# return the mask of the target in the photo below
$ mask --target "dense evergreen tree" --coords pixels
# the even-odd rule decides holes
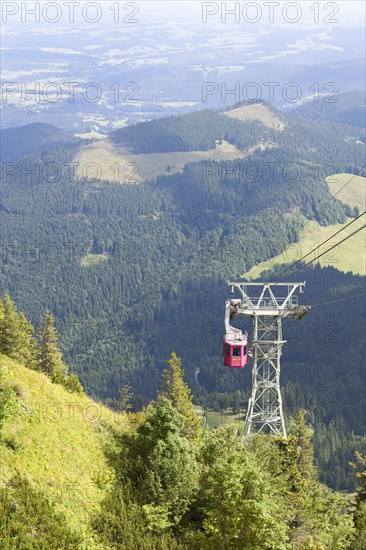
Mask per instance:
[[[70,146],[43,153],[14,164],[13,174],[2,179],[1,199],[2,233],[0,288],[8,289],[34,325],[46,309],[52,311],[62,334],[60,345],[66,362],[78,373],[87,392],[117,408],[119,397],[118,389],[128,383],[132,385],[134,410],[141,408],[156,396],[164,358],[174,349],[186,365],[186,378],[193,390],[196,402],[206,406],[219,398],[222,407],[231,406],[235,391],[241,391],[242,406],[246,406],[250,381],[249,372],[231,373],[221,365],[221,341],[223,302],[227,295],[226,279],[237,277],[257,263],[281,252],[288,243],[295,243],[304,224],[313,219],[323,225],[341,222],[356,212],[332,197],[323,177],[336,172],[359,172],[364,163],[362,131],[336,124],[283,117],[283,132],[268,130],[263,125],[231,121],[224,114],[206,112],[202,114],[193,113],[180,122],[179,117],[125,130],[132,146],[154,151],[159,146],[165,150],[198,148],[209,149],[220,138],[231,141],[244,151],[259,143],[259,147],[241,161],[197,162],[186,165],[181,173],[171,173],[137,186],[70,178],[70,165],[77,149]],[[287,415],[294,415],[299,406],[307,408],[315,431],[315,458],[321,479],[334,488],[355,489],[348,464],[355,450],[365,451],[365,422],[361,405],[365,384],[362,372],[365,356],[361,324],[357,320],[365,306],[361,298],[317,307],[301,323],[298,342],[284,346],[282,379]],[[362,293],[366,279],[329,269],[308,269],[295,276],[307,281],[306,302],[316,304]],[[62,170],[57,181],[46,177],[48,164],[56,163]],[[332,327],[336,329],[337,345],[323,341]],[[34,175],[24,175],[24,163],[41,169]],[[320,340],[313,326],[323,331]],[[295,178],[285,170],[294,167]]]
[[[363,165],[363,132],[335,124],[286,119],[284,132],[270,131],[258,123],[241,123],[207,111],[122,129],[113,138],[137,152],[208,150],[223,138],[243,151],[260,144],[250,157],[231,162],[191,163],[181,172],[136,186],[68,179],[68,169],[77,148],[67,147],[27,159],[40,168],[54,161],[62,166],[61,179],[54,182],[40,173],[23,178],[22,163],[14,166],[14,174],[2,182],[1,207],[3,233],[1,289],[9,288],[35,323],[46,308],[54,312],[58,323],[63,323],[62,345],[66,358],[77,368],[90,393],[118,404],[118,389],[127,382],[133,387],[133,401],[143,407],[155,394],[163,365],[161,359],[175,349],[188,365],[186,376],[203,406],[209,403],[222,410],[248,402],[249,372],[233,373],[221,366],[221,328],[227,277],[238,277],[253,265],[282,251],[286,244],[295,242],[302,227],[310,219],[325,225],[343,221],[356,211],[332,198],[323,177],[335,171],[357,173]],[[363,451],[365,427],[363,406],[364,390],[364,332],[359,319],[364,313],[363,298],[351,299],[364,291],[365,278],[317,267],[299,274],[307,281],[306,300],[315,305],[310,316],[302,321],[300,338],[284,347],[283,376],[285,405],[289,423],[300,406],[305,408],[313,429],[307,426],[303,411],[298,414],[287,440],[257,437],[245,446],[232,427],[209,432],[200,442],[191,399],[177,355],[172,354],[165,372],[161,396],[134,422],[140,425],[120,440],[115,485],[94,525],[105,547],[127,549],[221,548],[225,549],[360,550],[365,542],[364,456],[359,455],[359,487],[354,531],[346,500],[319,483],[313,462],[312,431],[321,479],[333,487],[350,489],[347,467],[355,448]],[[2,489],[0,543],[21,547],[74,548],[80,543],[43,495],[36,497],[17,481]],[[6,294],[0,305],[0,351],[31,366],[34,351],[33,328]],[[73,391],[82,391],[76,375],[66,376],[52,315],[45,315],[40,331],[40,369]],[[0,426],[5,424],[17,402],[15,392],[0,381]],[[302,176],[294,179],[284,177],[284,168],[294,164]],[[251,178],[250,167],[270,165],[274,169]],[[104,262],[87,262],[90,257],[104,256]]]
[[[179,523],[187,509],[197,487],[198,481],[198,469],[195,458],[195,452],[194,448],[187,438],[182,435],[184,417],[179,413],[168,399],[162,397],[157,402],[150,405],[147,411],[146,419],[137,429],[136,435],[130,441],[126,440],[127,453],[124,457],[127,480],[132,482],[135,493],[135,497],[142,506],[146,515],[148,523],[153,531],[162,532]]]
[[[246,449],[233,426],[225,426],[206,434],[201,451],[201,458],[203,465],[202,479],[200,486],[199,510],[203,518],[201,529],[191,540],[192,548],[199,549],[208,549],[212,548],[245,550],[286,549],[286,523],[283,518],[283,503],[271,484],[270,477],[257,467],[255,456],[250,454]]]
[[[357,482],[358,484],[356,498],[356,508],[354,516],[356,531],[354,543],[354,550],[363,550],[366,546],[366,456],[356,452],[355,459],[356,457],[356,462],[351,465],[355,468]]]
[[[295,418],[294,425],[291,436],[292,444],[293,448],[297,450],[297,470],[302,480],[306,483],[310,483],[316,480],[316,470],[314,464],[314,457],[313,446],[311,442],[312,433],[305,421],[305,411],[300,409]]]
[[[20,313],[19,320],[19,328],[22,335],[23,345],[23,350],[22,355],[20,359],[26,366],[33,369],[37,369],[37,342],[34,336],[34,329],[33,327],[26,317],[24,313]]]
[[[292,432],[287,439],[277,439],[277,444],[280,450],[281,475],[285,481],[284,496],[287,500],[287,512],[290,529],[290,547],[295,550],[328,548],[334,550],[341,550],[349,547],[353,535],[352,518],[348,515],[341,515],[341,510],[346,508],[346,500],[319,483],[313,463],[313,449],[311,441],[311,431],[306,425],[304,411],[299,411],[295,419]]]
[[[14,303],[7,292],[4,296],[0,303],[0,352],[5,354],[22,363],[29,368],[42,371],[51,377],[53,382],[61,384],[71,392],[78,393],[83,393],[83,388],[76,373],[67,374],[67,367],[62,360],[62,355],[58,347],[58,335],[54,325],[54,320],[52,315],[46,313],[43,318],[39,333],[39,343],[34,336],[34,331],[33,327],[26,317],[24,313],[18,311]]]
[[[191,391],[183,379],[184,373],[181,367],[181,360],[177,356],[174,351],[166,362],[170,366],[164,372],[162,378],[162,386],[160,398],[168,398],[176,409],[184,418],[184,424],[182,430],[183,435],[189,439],[197,442],[200,434],[200,420],[192,405],[192,400]]]
[[[103,503],[102,512],[94,518],[93,525],[99,538],[103,544],[105,548],[112,548],[116,550],[174,550],[180,547],[174,536],[166,533],[154,534],[148,526],[145,512],[141,505],[136,502],[134,495],[133,489],[126,484],[122,485],[118,483],[114,487],[107,499]]]
[[[33,335],[34,330],[32,326],[28,321],[23,313],[19,313],[14,302],[12,301],[8,292],[5,292],[4,296],[0,305],[1,314],[0,319],[0,351],[11,357],[24,363],[31,368],[35,368],[36,350],[36,342]]]
[[[296,116],[314,120],[325,120],[338,122],[349,125],[353,125],[362,129],[365,125],[365,91],[350,91],[343,93],[337,94],[337,103],[317,102],[307,102],[303,105],[301,105],[292,110],[291,116]]]
[[[185,413],[192,407],[189,390],[184,382],[179,358],[173,353],[162,376],[163,389],[157,402],[151,403],[144,415],[131,415],[130,431],[113,442],[113,453],[108,450],[110,460],[116,471],[111,490],[92,522],[95,533],[103,548],[122,550],[208,550],[212,548],[226,550],[362,550],[364,541],[365,529],[365,458],[357,453],[357,476],[360,481],[354,520],[347,510],[346,499],[320,484],[313,461],[312,433],[305,420],[305,412],[300,410],[292,422],[291,434],[286,439],[258,434],[246,441],[238,436],[236,426],[224,426],[212,431],[206,431],[203,438],[192,443],[185,433],[186,416],[177,411],[180,406]],[[83,549],[83,538],[70,529],[64,516],[56,511],[44,492],[33,490],[30,484],[18,477],[0,490],[0,545],[6,549],[50,548]],[[3,377],[0,369],[0,427],[9,416],[9,394],[5,400]],[[170,392],[172,399],[165,397]]]
[[[49,375],[65,374],[67,373],[67,369],[62,360],[62,354],[58,346],[58,334],[55,327],[53,315],[48,312],[44,314],[39,331],[38,366],[41,371]]]
[[[126,384],[121,388],[119,392],[120,394],[120,399],[118,405],[118,409],[123,412],[127,412],[131,410],[133,406],[131,402],[132,398],[131,386],[130,384]]]

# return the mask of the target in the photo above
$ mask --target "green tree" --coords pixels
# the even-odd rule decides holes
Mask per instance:
[[[39,331],[38,364],[39,370],[51,376],[61,374],[67,374],[67,368],[62,359],[62,355],[58,345],[58,334],[54,324],[54,317],[48,312],[46,312],[43,317]]]
[[[302,479],[309,482],[317,480],[317,473],[314,464],[314,452],[311,440],[313,433],[311,429],[308,426],[305,419],[305,412],[302,408],[298,412],[295,418],[295,423],[293,431],[294,442],[297,448],[297,467]]]
[[[277,444],[282,452],[281,456],[282,464],[282,474],[286,480],[291,493],[296,494],[307,491],[308,486],[317,481],[316,469],[313,462],[314,458],[313,451],[313,447],[311,442],[312,432],[305,422],[305,412],[301,409],[296,415],[292,431],[286,439],[280,438],[276,439]]]
[[[201,453],[203,468],[199,500],[199,507],[203,517],[202,528],[205,535],[205,543],[201,533],[193,536],[192,548],[202,548],[249,550],[286,549],[287,528],[283,517],[283,506],[280,495],[276,493],[269,475],[259,469],[256,458],[246,447],[238,436],[234,426],[223,426],[205,435]]]
[[[356,500],[357,504],[366,503],[366,455],[362,455],[360,452],[355,452],[356,463],[352,463],[352,467],[354,468],[356,477],[358,484],[357,492],[357,496]]]
[[[291,432],[287,439],[277,438],[275,441],[280,451],[280,475],[284,483],[283,496],[287,503],[286,509],[287,519],[290,529],[290,547],[294,550],[312,550],[323,549],[342,550],[347,549],[353,534],[352,518],[348,515],[343,513],[347,505],[346,499],[319,483],[313,461],[313,447],[311,442],[312,432],[305,422],[305,412],[300,410],[297,415]]]
[[[27,319],[24,313],[20,313],[19,318],[20,329],[22,338],[22,355],[21,359],[27,367],[33,369],[37,369],[37,363],[36,359],[37,355],[37,342],[34,336],[34,329],[30,322]]]
[[[33,336],[34,329],[23,313],[19,313],[14,302],[12,301],[8,292],[5,292],[1,305],[0,326],[0,351],[9,356],[23,363],[30,368],[35,368],[36,346],[36,342]]]
[[[1,330],[0,334],[1,340],[1,351],[7,355],[14,358],[18,358],[18,354],[20,346],[20,329],[19,316],[15,304],[11,299],[9,293],[5,292],[2,302],[2,313],[0,318],[1,324]]]
[[[5,379],[4,368],[0,363],[0,438],[1,436],[1,431],[6,421],[13,416],[16,412],[18,407],[18,403],[14,389],[6,383]]]
[[[118,405],[119,410],[122,412],[129,412],[132,408],[131,400],[132,398],[131,386],[130,384],[126,384],[119,390],[120,398]]]
[[[52,375],[52,382],[59,384],[65,387],[69,392],[81,394],[85,392],[82,386],[76,373],[69,374],[65,374],[61,372],[57,372]]]
[[[354,550],[364,550],[366,547],[366,455],[356,452],[355,454],[356,462],[352,464],[358,484],[356,496],[356,509],[354,515],[354,521],[356,529],[354,544]]]
[[[188,386],[184,381],[184,372],[181,366],[181,361],[174,351],[166,362],[169,366],[164,371],[162,377],[162,387],[159,398],[166,398],[170,399],[173,405],[184,418],[184,422],[182,430],[183,435],[189,439],[197,442],[201,433],[200,425],[201,421],[195,412],[192,403],[191,391]]]
[[[132,482],[137,500],[143,507],[148,523],[153,531],[161,532],[174,525],[178,524],[189,506],[198,486],[198,467],[195,455],[195,449],[191,442],[181,434],[184,418],[173,406],[170,400],[161,396],[158,402],[150,404],[148,408],[145,422],[138,427],[136,434],[130,441],[126,441],[127,451],[124,462],[125,480]]]
[[[134,492],[128,484],[123,485],[117,482],[102,504],[102,510],[96,517],[93,522],[93,526],[105,548],[113,548],[117,550],[173,550],[179,547],[172,536],[166,533],[157,535],[151,532],[146,520],[146,515],[142,506],[135,501],[134,496]]]

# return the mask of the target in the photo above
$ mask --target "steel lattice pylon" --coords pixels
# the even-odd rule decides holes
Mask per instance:
[[[245,438],[253,431],[259,432],[263,431],[286,437],[286,429],[284,419],[280,386],[280,360],[282,352],[282,347],[285,343],[282,337],[282,317],[289,317],[300,319],[310,310],[310,306],[302,306],[298,304],[298,297],[295,293],[297,289],[301,293],[306,283],[229,283],[233,293],[235,288],[241,293],[241,299],[228,300],[226,305],[230,310],[230,318],[237,316],[253,317],[253,338],[250,353],[253,360],[252,373],[252,392],[249,400],[245,428]],[[287,290],[285,297],[278,294],[285,290]]]

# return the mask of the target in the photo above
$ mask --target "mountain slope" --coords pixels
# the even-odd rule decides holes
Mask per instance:
[[[224,111],[223,114],[227,117],[243,121],[250,120],[258,120],[268,127],[280,131],[284,129],[284,124],[274,108],[264,103],[254,103],[249,105],[239,105],[232,109]]]
[[[313,120],[335,122],[357,127],[360,128],[365,128],[366,122],[366,108],[365,104],[366,98],[365,92],[357,91],[352,92],[346,92],[341,94],[337,94],[337,96],[316,102],[312,101],[299,106],[290,111],[291,115],[302,117]]]
[[[92,514],[96,512],[113,479],[113,470],[108,461],[108,454],[113,453],[113,435],[128,429],[126,417],[115,413],[85,396],[70,393],[61,386],[52,383],[46,375],[28,369],[4,355],[0,355],[0,367],[5,375],[5,384],[15,387],[17,398],[17,412],[6,424],[2,432],[0,442],[0,485],[5,484],[17,473],[28,480],[32,487],[46,492],[54,503],[57,510],[65,515],[71,528],[82,533],[86,543],[86,547],[95,548],[89,524]]]
[[[276,256],[258,264],[242,276],[251,279],[259,278],[261,272],[270,269],[277,264],[288,264],[308,254],[307,262],[316,256],[326,252],[335,244],[350,235],[364,224],[364,216],[346,228],[345,226],[351,223],[354,218],[347,218],[343,224],[336,224],[323,227],[316,221],[307,221],[300,234],[298,242],[289,244],[281,253]],[[366,262],[364,245],[366,233],[365,228],[348,240],[327,253],[319,261],[321,266],[331,266],[343,271],[362,275],[366,275]],[[325,179],[332,194],[345,204],[353,208],[358,208],[360,214],[366,210],[366,178],[352,174],[336,174]],[[330,237],[344,228],[342,232],[333,239]],[[325,241],[328,241],[323,246],[318,246]]]
[[[343,173],[341,174],[336,174],[327,178],[327,182],[331,193],[344,203],[352,207],[357,207],[360,213],[366,210],[366,178],[358,175]]]
[[[54,313],[61,336],[61,345],[66,361],[78,375],[88,394],[115,405],[119,398],[118,389],[128,382],[132,385],[134,407],[138,409],[156,395],[160,372],[171,352],[176,350],[186,366],[187,380],[203,406],[212,400],[219,409],[218,392],[230,401],[235,391],[240,393],[241,407],[246,408],[250,378],[246,372],[235,376],[222,366],[221,349],[224,301],[227,297],[226,281],[238,277],[259,263],[280,253],[290,243],[297,243],[300,232],[306,222],[318,222],[324,229],[355,215],[355,209],[333,197],[324,178],[333,173],[358,173],[363,163],[362,132],[356,128],[283,116],[284,131],[275,131],[258,122],[243,122],[208,111],[191,114],[189,120],[167,119],[158,121],[160,135],[154,122],[132,127],[130,136],[147,151],[158,149],[157,155],[176,146],[209,148],[211,140],[220,136],[239,139],[241,148],[273,140],[273,147],[257,149],[243,159],[188,163],[179,173],[167,174],[136,185],[122,185],[101,179],[81,178],[71,182],[62,174],[60,181],[22,179],[20,170],[9,176],[2,186],[1,205],[3,240],[0,290],[7,290],[35,326],[46,309]],[[363,279],[349,277],[339,272],[333,296],[346,294],[365,283]],[[327,300],[330,273],[324,270],[316,301]],[[61,152],[55,150],[42,157],[41,162],[63,161]],[[303,378],[313,367],[313,361],[304,358]],[[350,429],[362,429],[347,409]],[[348,388],[353,385],[349,370],[344,370],[344,385]],[[354,350],[362,338],[352,331],[351,345]],[[326,403],[327,414],[340,417],[331,403]],[[326,360],[331,364],[338,358],[335,348]],[[336,486],[349,487],[344,475]],[[208,117],[212,133],[202,126]],[[330,395],[324,379],[320,390]],[[233,125],[241,132],[226,135]]]
[[[0,129],[1,157],[1,162],[12,161],[30,155],[43,153],[52,149],[70,145],[77,143],[78,139],[66,132],[49,124],[43,123],[33,123],[24,126],[4,129]]]
[[[112,141],[116,144],[131,148],[132,152],[139,153],[186,151],[207,151],[215,148],[215,141],[224,139],[241,149],[256,145],[263,135],[271,136],[275,133],[271,128],[267,128],[258,120],[252,119],[243,121],[223,116],[219,111],[205,110],[185,114],[181,116],[173,116],[141,123],[135,126],[131,126],[119,129],[111,134]]]

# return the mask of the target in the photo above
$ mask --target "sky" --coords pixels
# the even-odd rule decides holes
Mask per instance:
[[[121,21],[125,19],[145,23],[159,24],[168,22],[178,24],[204,25],[218,28],[231,25],[250,28],[262,26],[297,26],[301,28],[307,27],[352,26],[363,26],[365,19],[365,0],[345,0],[329,1],[299,0],[295,2],[280,0],[235,1],[167,0],[138,0],[130,2],[129,0],[98,0],[94,2],[90,0],[79,0],[75,2],[67,2],[63,0],[42,0],[38,3],[42,6],[48,5],[48,19],[52,20],[57,14],[53,6],[57,5],[61,17],[59,22],[50,22],[41,15],[41,19],[36,25],[47,23],[51,26],[69,24],[82,26],[82,12],[86,5],[95,4],[88,9],[90,18],[97,17],[97,11],[100,11],[100,20],[93,23],[97,25],[113,24],[112,18],[116,17]],[[28,0],[24,1],[16,0],[12,1],[2,0],[1,7],[2,33],[7,34],[10,27],[21,25],[23,29],[35,26],[34,17],[28,10],[32,10],[37,2]],[[70,8],[66,5],[74,3],[75,22],[68,21]]]
[[[288,19],[295,18],[295,9],[301,17],[298,22],[313,23],[316,9],[310,7],[319,4],[319,20],[325,19],[328,15],[329,20],[338,19],[340,25],[363,25],[365,20],[365,0],[338,0],[334,2],[324,1],[300,0],[296,2],[290,2],[282,0],[261,0],[253,2],[245,1],[217,1],[205,2],[198,0],[146,0],[140,3],[144,11],[178,22],[182,21],[202,20],[202,14],[209,11],[217,12],[207,16],[208,22],[221,23],[221,17],[226,7],[227,11],[233,10],[236,3],[240,5],[240,14],[238,24],[243,23],[255,24],[262,22],[269,22],[270,11],[274,16],[274,24],[286,24],[286,20],[282,15],[283,10],[287,10]],[[295,4],[293,10],[289,4]],[[235,15],[231,15],[232,23]],[[230,20],[229,14],[226,21]],[[255,21],[257,15],[259,21]]]

